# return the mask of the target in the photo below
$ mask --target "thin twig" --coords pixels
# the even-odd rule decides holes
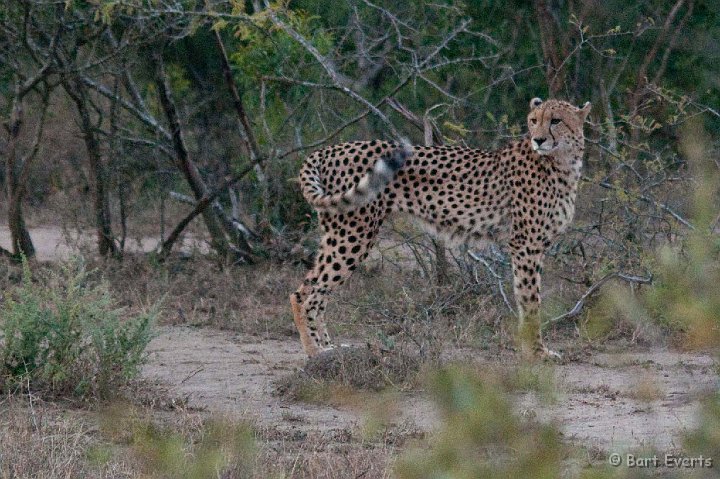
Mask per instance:
[[[666,204],[658,202],[647,196],[640,194],[636,194],[624,188],[619,187],[604,181],[596,183],[590,178],[585,176],[581,179],[585,181],[597,184],[604,188],[622,192],[630,196],[633,196],[645,202],[653,204],[666,212],[679,222],[690,229],[695,231],[695,226],[676,212]]]
[[[205,370],[205,367],[201,367],[191,373],[187,376],[181,381],[181,384],[183,384],[190,379],[199,373]]]
[[[626,274],[618,272],[613,272],[606,275],[591,286],[580,298],[571,310],[561,315],[547,321],[543,324],[555,323],[567,319],[573,318],[579,315],[585,306],[587,299],[597,291],[610,280],[615,278],[624,280],[624,281],[637,284],[650,284],[652,281],[652,275],[646,278]]]
[[[472,252],[473,251],[468,251],[468,255],[473,259],[482,264],[488,271],[497,281],[499,290],[505,304],[508,309],[513,315],[517,315],[517,313],[510,302],[505,290],[504,286],[503,277],[497,273],[483,257]]]

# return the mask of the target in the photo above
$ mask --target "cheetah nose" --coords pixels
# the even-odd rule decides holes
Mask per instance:
[[[546,140],[546,138],[535,138],[534,141],[539,148]]]

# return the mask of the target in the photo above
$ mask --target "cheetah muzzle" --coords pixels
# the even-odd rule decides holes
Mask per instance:
[[[304,163],[300,176],[303,195],[319,213],[319,223],[324,233],[315,264],[291,299],[293,314],[305,352],[311,357],[332,347],[324,319],[327,300],[333,290],[348,279],[375,243],[380,225],[390,213],[399,212],[412,215],[431,231],[455,243],[478,243],[490,240],[506,246],[512,258],[514,295],[519,311],[519,343],[524,356],[556,357],[542,342],[539,317],[541,274],[544,253],[555,237],[565,230],[573,218],[584,149],[583,125],[591,108],[590,102],[579,108],[564,101],[533,98],[527,120],[529,132],[525,137],[493,152],[459,147],[403,147],[384,141],[351,142],[328,147],[311,154]]]

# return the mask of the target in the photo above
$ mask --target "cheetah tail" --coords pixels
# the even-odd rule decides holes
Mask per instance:
[[[355,185],[343,192],[333,195],[327,195],[319,184],[304,185],[305,195],[311,205],[319,210],[341,213],[366,205],[375,199],[378,194],[384,190],[393,179],[397,171],[403,167],[407,158],[412,154],[412,150],[406,146],[394,150],[382,156],[374,165],[373,169],[369,172]]]

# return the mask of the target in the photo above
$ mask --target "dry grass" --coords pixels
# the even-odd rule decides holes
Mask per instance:
[[[186,324],[200,326],[209,326],[273,338],[290,336],[295,334],[287,298],[301,280],[302,271],[292,266],[282,267],[266,264],[251,268],[220,268],[209,261],[200,259],[174,259],[167,264],[153,265],[142,259],[132,259],[105,268],[103,272],[113,286],[116,296],[125,299],[129,305],[145,303],[165,299],[165,324]]]
[[[330,327],[338,331],[341,336],[368,338],[378,341],[389,349],[396,343],[408,342],[414,345],[424,359],[436,359],[445,350],[451,347],[470,347],[483,349],[503,347],[511,343],[511,332],[515,323],[496,291],[466,276],[456,275],[451,283],[441,286],[435,285],[435,278],[426,276],[417,265],[405,265],[401,268],[379,255],[367,262],[351,280],[337,292],[333,301],[329,303],[327,315],[330,320]]]
[[[60,403],[30,402],[27,397],[5,397],[0,410],[0,478],[72,479],[81,478],[145,478],[217,477],[207,471],[217,471],[225,479],[308,478],[340,479],[348,477],[389,478],[393,461],[408,437],[419,437],[417,433],[389,431],[371,443],[350,431],[335,431],[331,433],[292,434],[273,429],[251,431],[246,424],[227,417],[211,417],[206,414],[179,409],[171,414],[124,404],[105,406],[96,411],[66,408]]]
[[[416,383],[422,363],[418,355],[403,348],[386,351],[364,347],[343,347],[321,354],[308,360],[303,368],[277,382],[275,392],[283,398],[295,401],[338,405],[347,402],[353,402],[358,392],[367,391],[381,391],[385,389],[397,390],[410,387]]]
[[[34,478],[43,479],[92,477],[93,478],[105,478],[138,477],[133,473],[131,465],[120,459],[114,458],[99,464],[94,461],[96,451],[100,451],[96,429],[85,413],[64,409],[61,405],[37,402],[32,398],[9,397],[4,399],[0,408],[0,478]]]
[[[296,289],[304,273],[301,268],[290,265],[280,266],[267,263],[250,268],[238,267],[221,269],[209,259],[174,257],[164,264],[156,264],[145,256],[127,255],[123,261],[107,260],[89,260],[88,269],[94,270],[93,277],[102,277],[108,284],[113,297],[130,313],[145,310],[150,305],[161,303],[163,313],[159,324],[182,324],[198,326],[208,326],[271,338],[285,338],[296,334],[289,308],[288,294]],[[21,282],[21,268],[0,257],[0,291],[5,291]],[[43,283],[58,266],[46,263],[32,264],[33,274],[38,282]]]
[[[666,395],[661,385],[656,382],[651,376],[647,376],[639,379],[639,380],[634,386],[626,395],[628,397],[644,403],[649,403],[663,399]]]
[[[417,437],[416,433],[409,431],[396,435],[391,432],[371,443],[347,430],[341,430],[330,433],[321,433],[299,434],[294,437],[286,431],[265,431],[260,438],[264,441],[264,447],[257,457],[256,478],[323,479],[368,478],[376,479],[392,477],[392,468],[396,459],[407,439]]]
[[[381,343],[382,348],[390,349],[397,343],[407,342],[416,345],[422,357],[433,358],[452,345],[486,348],[510,345],[515,322],[498,296],[481,284],[473,284],[457,276],[451,285],[435,288],[433,279],[419,275],[416,268],[399,269],[380,255],[366,263],[330,300],[327,315],[331,335],[339,342],[349,339]],[[301,283],[306,271],[304,266],[266,262],[254,266],[221,268],[210,259],[198,255],[191,257],[176,255],[163,264],[154,263],[148,256],[127,254],[123,261],[107,260],[87,260],[92,268],[109,283],[113,296],[130,312],[139,311],[159,302],[164,306],[160,324],[206,326],[274,339],[295,338],[296,332],[290,311],[288,297]],[[20,281],[19,272],[15,266],[0,258],[0,287],[4,290]],[[40,263],[32,268],[40,282],[54,266]]]
[[[420,360],[418,356],[404,349],[396,349],[389,351],[374,350],[368,347],[364,348],[342,347],[309,359],[302,371],[311,379],[331,381],[349,385],[361,389],[380,390],[388,386],[400,386],[408,382],[412,382],[420,367]]]

